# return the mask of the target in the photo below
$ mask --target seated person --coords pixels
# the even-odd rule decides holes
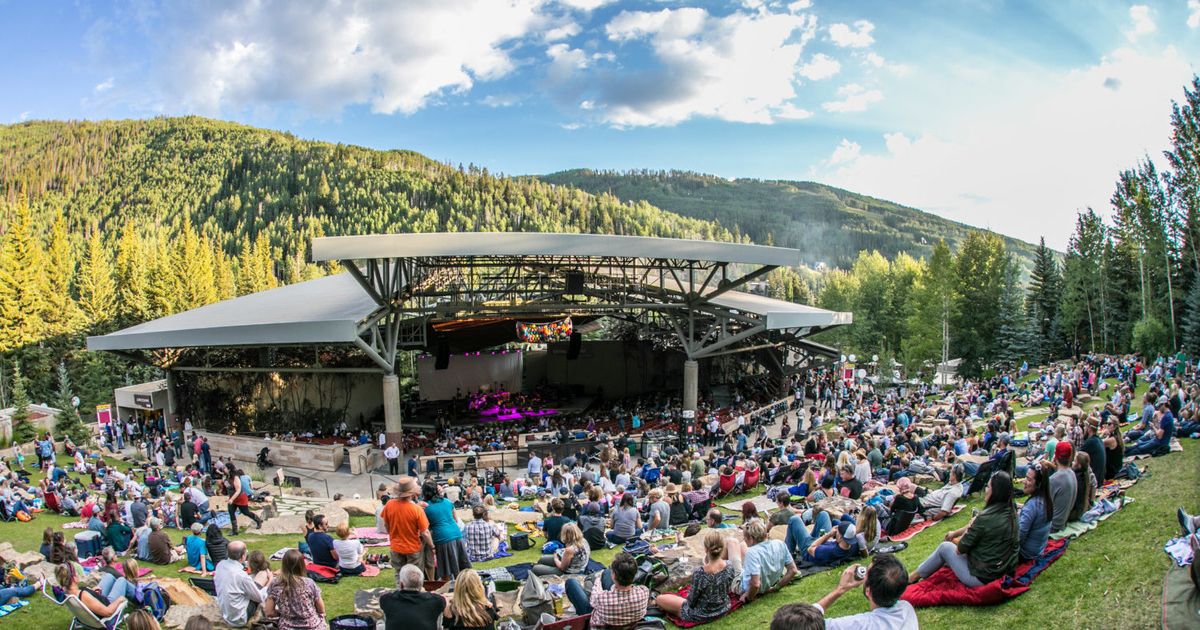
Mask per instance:
[[[941,489],[929,492],[919,500],[921,512],[924,519],[928,521],[937,521],[950,515],[956,502],[964,493],[963,482],[964,468],[959,464],[951,468],[949,482]]]
[[[492,559],[498,550],[500,542],[504,540],[504,527],[488,521],[488,508],[483,505],[476,505],[472,510],[473,520],[465,525],[463,529],[463,538],[468,558],[472,562],[482,562]]]
[[[1080,451],[1075,453],[1072,469],[1076,479],[1076,493],[1074,502],[1068,515],[1068,522],[1078,521],[1082,515],[1092,508],[1097,488],[1097,482],[1090,466],[1090,454]]]
[[[117,578],[107,574],[103,575],[97,589],[81,589],[79,584],[82,574],[75,567],[73,563],[62,563],[55,568],[55,576],[66,595],[77,597],[86,608],[100,619],[105,619],[113,615],[119,609],[126,598],[127,582],[123,577]]]
[[[306,537],[306,541],[309,547],[313,564],[334,568],[338,568],[338,558],[333,545],[333,539],[327,532],[328,527],[324,515],[317,514],[313,518],[313,529]]]
[[[743,602],[748,602],[763,594],[786,586],[796,576],[796,567],[793,557],[782,541],[767,539],[768,532],[765,522],[756,518],[743,526],[744,544],[729,545],[727,554],[730,561],[737,567],[741,566],[741,579],[734,584],[734,591],[740,594]]]
[[[642,532],[642,523],[641,516],[636,507],[634,494],[630,492],[623,495],[619,505],[612,513],[612,528],[606,533],[606,537],[611,544],[620,545],[640,536]]]
[[[245,542],[235,541],[228,546],[228,557],[217,565],[213,577],[219,607],[223,620],[232,627],[243,627],[254,617],[259,605],[265,601],[267,595],[265,587],[258,584],[251,575],[247,574],[244,564],[246,553]]]
[[[864,628],[881,629],[914,630],[918,629],[918,618],[912,605],[900,599],[908,585],[908,577],[904,565],[894,555],[885,553],[875,556],[871,564],[867,567],[865,579],[858,579],[856,575],[859,565],[852,565],[844,570],[836,588],[812,606],[818,613],[815,621],[804,611],[785,612],[783,608],[809,606],[805,604],[790,604],[778,610],[772,622],[771,630],[776,630],[776,620],[794,615],[798,621],[785,627],[789,630],[808,628],[834,630],[848,630]],[[868,612],[837,618],[822,619],[826,610],[843,595],[859,586],[863,585],[863,592],[870,607]]]
[[[920,510],[920,503],[916,496],[917,485],[910,479],[906,477],[901,477],[896,481],[897,491],[887,509],[886,514],[879,514],[883,532],[886,536],[894,536],[904,531],[910,527],[914,517]]]
[[[214,565],[209,556],[205,539],[201,535],[204,530],[204,525],[195,521],[191,526],[191,535],[185,537],[184,544],[188,565],[205,576],[214,569]]]
[[[711,508],[707,513],[705,517],[705,526],[716,529],[724,529],[732,527],[727,523],[725,523],[723,514],[718,508]]]
[[[842,520],[835,527],[810,543],[802,555],[802,561],[823,566],[836,566],[860,554],[856,524]]]
[[[1023,492],[1028,498],[1019,513],[1018,535],[1020,548],[1020,557],[1022,561],[1036,559],[1044,551],[1050,532],[1053,516],[1053,505],[1050,491],[1049,476],[1043,466],[1031,466],[1026,473],[1023,484]]]
[[[935,550],[910,576],[910,584],[926,578],[943,566],[948,566],[961,583],[970,588],[976,588],[999,578],[1013,570],[1017,563],[1019,552],[1019,532],[1015,524],[1017,520],[1016,509],[1012,500],[1013,488],[1011,477],[1005,472],[993,473],[985,492],[985,509],[970,521],[966,527],[948,533],[945,540]]]
[[[802,556],[815,540],[821,537],[832,529],[831,517],[828,512],[814,508],[812,516],[812,524],[811,529],[805,524],[803,516],[799,514],[794,514],[788,518],[787,529],[784,541],[787,548],[794,556]]]
[[[366,568],[362,561],[364,550],[362,542],[353,535],[348,522],[341,522],[336,529],[337,539],[333,541],[333,555],[338,559],[338,569],[341,574],[349,576],[362,574]]]
[[[584,539],[581,531],[575,523],[569,522],[561,528],[561,541],[564,546],[553,554],[542,555],[539,561],[532,567],[532,571],[538,576],[561,575],[574,575],[586,573],[590,558],[590,547]]]
[[[1156,406],[1158,410],[1158,419],[1145,432],[1131,431],[1126,436],[1127,440],[1131,437],[1136,437],[1136,443],[1126,449],[1125,455],[1130,456],[1146,454],[1153,455],[1160,455],[1169,452],[1171,439],[1175,436],[1175,420],[1170,410],[1169,400],[1165,395],[1158,399]]]
[[[150,531],[148,539],[148,557],[150,562],[160,565],[170,564],[178,561],[184,554],[184,548],[174,546],[168,534],[163,531],[163,522],[156,517],[152,517],[147,520]]]
[[[722,467],[720,474],[718,483],[715,494],[720,497],[734,492],[736,481],[736,473],[732,468],[727,465]]]
[[[600,579],[596,579],[589,598],[578,580],[572,577],[565,581],[566,595],[573,606],[577,615],[591,614],[590,627],[598,628],[631,626],[646,617],[650,593],[647,587],[633,584],[638,569],[636,561],[630,554],[622,551],[615,555],[609,570]]]
[[[561,542],[560,534],[563,526],[572,521],[563,515],[564,504],[562,500],[558,498],[554,498],[549,503],[549,508],[550,514],[543,520],[543,529],[546,535],[548,543],[550,541]]]
[[[658,595],[654,604],[664,612],[691,623],[706,623],[722,616],[730,609],[731,603],[729,594],[735,581],[740,577],[733,566],[725,559],[726,547],[725,540],[720,532],[709,530],[704,537],[705,558],[703,566],[696,569],[689,580],[690,588],[687,599],[671,594]]]
[[[380,609],[384,616],[386,627],[395,628],[403,627],[415,630],[437,630],[448,601],[439,595],[422,591],[424,575],[416,565],[407,564],[398,569],[397,580],[399,588],[382,595],[379,600]]]

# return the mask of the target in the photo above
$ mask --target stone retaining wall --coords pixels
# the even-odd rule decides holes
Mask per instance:
[[[337,470],[343,463],[345,447],[339,444],[333,445],[320,445],[272,440],[268,441],[259,437],[235,436],[198,431],[201,436],[207,438],[213,458],[221,457],[246,462],[255,462],[259,451],[265,446],[270,449],[269,457],[276,466],[332,472]]]

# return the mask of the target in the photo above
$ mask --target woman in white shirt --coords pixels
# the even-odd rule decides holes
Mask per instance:
[[[351,532],[348,522],[343,522],[336,527],[337,538],[333,542],[333,546],[338,562],[339,572],[344,575],[360,575],[366,570],[362,562],[364,548],[360,540],[351,537]]]

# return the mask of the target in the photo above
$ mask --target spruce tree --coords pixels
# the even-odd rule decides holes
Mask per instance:
[[[14,217],[3,238],[3,245],[0,249],[0,310],[0,352],[10,351],[42,340],[47,328],[43,317],[47,290],[44,271],[45,267],[41,239],[35,234],[29,207],[23,197],[18,200]]]
[[[36,437],[37,432],[31,420],[29,409],[30,401],[27,391],[26,382],[19,365],[13,365],[12,385],[13,412],[11,418],[13,444],[23,444],[33,441]]]
[[[95,329],[106,329],[110,321],[114,318],[115,288],[107,249],[102,242],[98,229],[94,229],[86,245],[80,271],[79,287],[80,293],[80,306]]]
[[[1058,349],[1055,341],[1058,310],[1061,299],[1061,277],[1053,253],[1046,245],[1044,237],[1040,240],[1030,275],[1026,310],[1036,332],[1036,346],[1035,353],[1039,362],[1053,358]]]
[[[58,387],[56,398],[56,406],[61,410],[55,422],[55,434],[67,436],[77,445],[83,445],[90,441],[90,432],[81,419],[73,399],[75,397],[68,372],[64,364],[60,364],[57,369]]]

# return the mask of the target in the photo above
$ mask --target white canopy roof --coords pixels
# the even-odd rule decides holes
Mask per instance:
[[[377,305],[348,273],[343,273],[235,298],[158,319],[102,336],[88,337],[89,350],[123,350],[198,347],[293,345],[328,343],[353,343],[358,336],[358,325],[377,309]],[[729,291],[713,299],[713,304],[763,318],[768,330],[834,326],[851,323],[851,314],[831,311],[748,293]]]
[[[800,264],[800,252],[793,249],[732,243],[653,237],[586,234],[505,232],[501,233],[413,233],[313,238],[312,253],[313,261],[331,261],[394,258],[486,256],[573,256],[687,260],[762,265],[795,266]]]

